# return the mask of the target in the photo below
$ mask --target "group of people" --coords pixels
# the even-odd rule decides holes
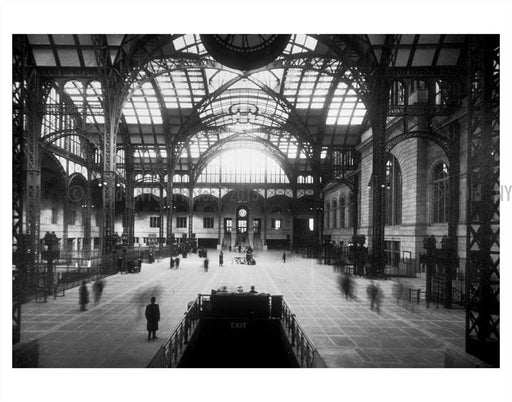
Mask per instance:
[[[174,259],[171,255],[170,262],[170,269],[179,269],[180,261],[180,260],[179,256],[175,258]]]
[[[87,281],[83,280],[79,288],[79,305],[81,311],[87,311],[87,305],[89,302],[89,292],[87,286]],[[92,288],[94,297],[94,301],[95,305],[99,303],[101,299],[102,293],[105,286],[105,281],[102,279],[98,279],[93,283]]]
[[[381,308],[381,304],[384,297],[383,292],[381,288],[379,283],[376,284],[372,279],[366,288],[367,298],[370,304],[370,309],[380,313]],[[348,275],[344,273],[340,276],[339,281],[339,286],[342,294],[346,300],[353,300],[358,301],[355,291],[355,284],[352,278]]]

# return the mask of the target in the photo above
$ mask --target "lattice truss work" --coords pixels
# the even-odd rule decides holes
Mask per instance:
[[[498,364],[499,356],[500,265],[499,218],[499,83],[499,46],[495,37],[490,37],[473,44],[473,58],[470,62],[470,75],[469,132],[469,151],[468,155],[469,191],[467,253],[468,301],[466,313],[466,345],[467,351],[485,360]]]
[[[19,243],[19,237],[22,233],[23,227],[23,199],[24,185],[25,181],[23,176],[24,168],[24,148],[23,133],[24,111],[24,101],[23,99],[25,91],[23,79],[23,53],[14,43],[13,64],[13,101],[12,105],[13,131],[13,203],[13,245]]]

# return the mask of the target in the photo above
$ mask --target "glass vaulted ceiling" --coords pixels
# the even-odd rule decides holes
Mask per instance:
[[[130,140],[137,148],[136,159],[145,155],[146,167],[148,160],[147,155],[159,155],[165,159],[167,153],[157,152],[167,143],[171,143],[179,137],[186,140],[179,157],[178,169],[186,169],[212,147],[227,138],[233,141],[245,141],[249,139],[261,141],[281,152],[288,159],[303,165],[310,154],[311,143],[307,140],[315,137],[322,147],[322,157],[328,152],[326,146],[333,144],[355,145],[354,132],[360,134],[366,113],[366,109],[355,89],[347,83],[338,81],[327,70],[311,69],[293,64],[279,63],[249,74],[223,67],[210,58],[201,42],[200,35],[182,35],[172,41],[177,56],[150,61],[139,74],[139,81],[132,86],[131,97],[124,103],[123,114],[130,136]],[[317,39],[307,35],[293,35],[280,59],[303,57],[319,57]],[[335,136],[346,136],[343,140],[332,141]],[[324,140],[315,134],[320,131],[325,133]],[[148,158],[155,161],[164,159]],[[183,132],[184,127],[190,132]]]

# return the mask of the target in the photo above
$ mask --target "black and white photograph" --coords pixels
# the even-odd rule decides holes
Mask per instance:
[[[40,374],[47,396],[61,397],[86,386],[80,400],[145,397],[208,398],[208,388],[216,398],[247,392],[249,401],[268,397],[280,377],[282,387],[310,387],[300,397],[366,399],[397,399],[442,400],[460,395],[481,399],[495,377],[500,388],[510,346],[501,341],[501,244],[500,209],[508,209],[512,188],[500,174],[500,104],[501,66],[510,60],[510,33],[490,24],[485,31],[467,23],[458,28],[442,23],[433,26],[355,25],[320,24],[281,26],[275,22],[240,29],[240,24],[161,23],[137,26],[98,24],[81,24],[74,29],[61,10],[54,21],[34,27],[24,24],[2,29],[2,94],[13,99],[3,104],[5,132],[12,132],[10,156],[12,234],[4,237],[6,255],[12,255],[12,271],[5,275],[4,311],[12,305],[12,332],[4,325],[2,369],[28,389],[10,390],[9,400],[33,400],[29,384]],[[74,386],[61,395],[59,389],[64,376],[72,376]],[[403,10],[400,15],[421,19],[421,13]],[[437,396],[431,387],[440,377]],[[430,8],[442,10],[443,4],[434,2]],[[505,400],[500,390],[492,400]],[[343,6],[335,6],[342,22]],[[142,376],[138,387],[130,380]],[[124,3],[112,2],[110,10]]]

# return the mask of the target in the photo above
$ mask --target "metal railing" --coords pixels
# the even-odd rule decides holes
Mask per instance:
[[[190,307],[177,327],[171,335],[159,349],[153,358],[147,366],[147,368],[170,368],[177,367],[190,339],[194,332],[199,322],[199,297]]]
[[[283,302],[282,324],[291,346],[301,368],[326,367],[325,364],[318,355],[317,350],[313,343],[308,338],[304,331],[299,324],[284,299]]]

